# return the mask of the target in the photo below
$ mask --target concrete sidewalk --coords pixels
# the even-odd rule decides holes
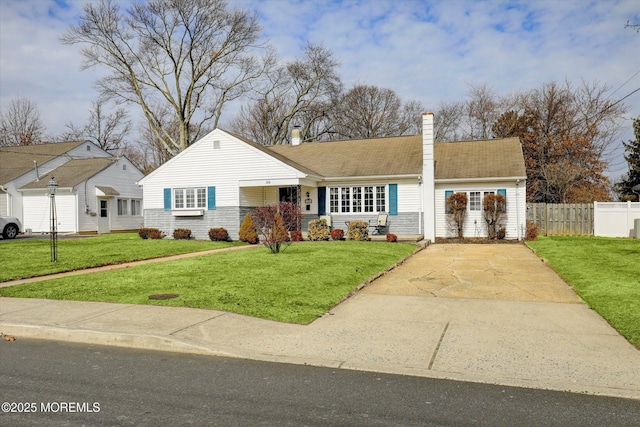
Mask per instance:
[[[219,311],[160,306],[0,298],[0,332],[20,338],[38,338],[159,350],[239,357],[249,359],[372,371],[566,391],[581,392],[640,399],[640,353],[594,312],[581,302],[553,272],[525,247],[519,245],[435,245],[423,251],[311,324],[305,326],[280,323]],[[522,295],[536,294],[524,282],[535,283],[536,274],[552,298],[568,298],[569,302],[532,301],[502,289],[510,286],[523,289]],[[407,283],[420,284],[417,291],[407,291]],[[493,293],[486,288],[491,280],[497,284]],[[485,254],[488,250],[497,251],[490,261]],[[444,297],[438,293],[451,293],[455,287],[457,295]],[[458,282],[446,279],[447,274],[457,277]],[[426,292],[423,286],[440,287]],[[525,276],[518,280],[518,267]],[[499,258],[510,265],[507,271]],[[1,345],[17,345],[2,341]],[[466,297],[461,296],[466,286]]]

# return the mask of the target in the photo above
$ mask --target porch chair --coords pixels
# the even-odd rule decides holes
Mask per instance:
[[[388,221],[388,214],[386,213],[380,212],[376,220],[369,220],[369,227],[374,229],[374,232],[371,234],[381,234],[382,230],[387,228],[389,224]]]

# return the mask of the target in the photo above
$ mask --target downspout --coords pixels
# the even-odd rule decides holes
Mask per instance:
[[[422,195],[423,189],[423,182],[422,175],[418,175],[419,193],[419,208],[420,206],[419,215],[419,227],[418,234],[423,235],[423,239],[424,237],[423,227],[424,215],[424,210],[423,193]]]
[[[517,239],[521,241],[521,229],[520,218],[519,197],[519,187],[520,179],[516,179],[516,206],[517,212],[516,210],[517,225]]]

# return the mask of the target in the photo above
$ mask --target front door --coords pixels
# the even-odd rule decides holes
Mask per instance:
[[[98,233],[101,234],[110,232],[110,228],[109,205],[109,199],[98,199],[99,204],[98,221]]]
[[[279,188],[279,202],[285,202],[297,204],[300,204],[299,195],[297,186],[293,186],[289,187],[283,187]]]

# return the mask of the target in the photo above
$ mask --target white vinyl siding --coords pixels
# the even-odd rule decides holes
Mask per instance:
[[[212,185],[216,186],[216,207],[243,206],[255,206],[255,202],[264,199],[261,194],[247,187],[240,188],[240,181],[262,180],[264,186],[272,186],[277,193],[278,186],[284,186],[288,184],[276,185],[277,180],[294,180],[304,178],[304,174],[251,146],[220,130],[214,130],[142,180],[144,192],[144,209],[164,209],[164,188],[205,188]],[[220,141],[220,149],[214,149],[214,141]],[[241,193],[245,194],[241,205]]]
[[[524,226],[526,219],[526,205],[525,180],[519,183],[517,191],[518,196],[516,200],[516,189],[515,182],[502,181],[479,183],[459,183],[453,184],[437,183],[435,191],[436,233],[436,237],[453,237],[454,233],[448,226],[445,211],[445,191],[466,192],[469,197],[470,192],[480,192],[480,210],[473,211],[468,208],[464,231],[464,237],[486,237],[486,224],[482,215],[482,198],[485,193],[496,193],[498,189],[506,189],[507,209],[506,222],[507,238],[515,240],[518,236],[518,231],[520,227],[520,237],[524,237]],[[519,218],[520,224],[516,224]]]

